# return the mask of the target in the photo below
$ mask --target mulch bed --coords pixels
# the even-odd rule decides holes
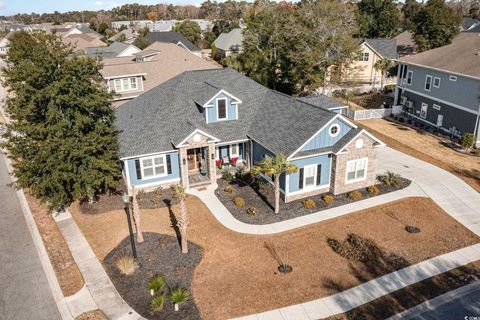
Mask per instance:
[[[267,183],[264,195],[249,184],[242,183],[235,180],[230,183],[221,178],[217,181],[218,187],[215,193],[219,199],[236,219],[246,223],[260,225],[273,223],[291,219],[354,202],[348,198],[347,193],[334,196],[334,201],[331,205],[327,205],[322,199],[323,194],[312,196],[306,198],[315,200],[316,207],[312,209],[305,208],[303,204],[304,199],[293,201],[286,204],[280,199],[280,214],[275,214],[273,209],[274,197],[273,186]],[[380,184],[376,184],[380,191],[379,195],[399,190],[391,186]],[[236,206],[233,202],[234,197],[240,197],[245,200],[245,204],[244,208]],[[360,200],[375,197],[367,192],[366,187],[358,190],[363,196]],[[255,215],[246,214],[246,211],[250,207],[255,207],[259,212]],[[410,186],[411,181],[403,178],[403,188]],[[224,190],[230,185],[235,191],[230,194]]]
[[[476,281],[480,281],[480,261],[476,261],[465,266],[454,269],[414,284],[379,298],[345,313],[336,315],[326,319],[330,320],[370,320],[385,319],[445,293]],[[461,314],[453,314],[453,310],[451,316],[462,320],[467,315]]]
[[[120,273],[116,266],[117,259],[122,256],[131,254],[130,239],[126,238],[106,256],[103,262],[104,267],[116,288],[124,300],[137,312],[147,319],[170,319],[187,320],[200,319],[199,311],[192,298],[180,305],[180,310],[175,313],[173,304],[167,297],[163,310],[154,313],[150,309],[151,295],[146,287],[150,278],[156,275],[164,275],[167,280],[167,294],[168,288],[181,287],[186,288],[191,295],[190,287],[194,270],[202,258],[202,249],[197,245],[189,242],[189,254],[182,254],[178,239],[172,236],[148,232],[144,232],[144,242],[137,245],[138,260],[141,267],[132,275],[126,276]]]

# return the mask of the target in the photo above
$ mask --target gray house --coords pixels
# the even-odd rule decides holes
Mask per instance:
[[[242,29],[236,28],[227,33],[221,33],[218,38],[214,42],[216,50],[216,55],[214,58],[219,60],[223,58],[227,57],[231,55],[243,52],[243,38]]]
[[[410,56],[399,59],[399,67],[395,100],[395,104],[402,105],[405,113],[409,116],[427,125],[458,137],[467,132],[476,135],[476,144],[480,146],[480,104],[479,100],[480,84],[480,38],[478,34],[465,32],[456,37],[451,44]]]
[[[271,90],[231,69],[226,68],[185,72],[163,83],[115,109],[124,179],[130,191],[133,185],[138,189],[165,186],[180,182],[187,188],[205,184],[216,184],[218,163],[226,164],[235,162],[248,168],[265,157],[283,154],[299,167],[298,173],[280,177],[282,197],[286,202],[312,195],[327,192],[338,194],[374,184],[376,179],[375,160],[377,147],[383,145],[380,141],[339,114],[320,107]]]

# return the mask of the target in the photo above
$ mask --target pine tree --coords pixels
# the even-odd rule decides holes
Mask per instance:
[[[14,93],[6,99],[6,110],[11,120],[7,127],[2,146],[6,148],[9,156],[13,161],[13,173],[18,187],[29,188],[33,195],[48,204],[50,211],[68,205],[77,200],[89,200],[116,187],[120,174],[118,159],[117,133],[114,127],[114,114],[110,106],[111,95],[102,84],[102,79],[99,72],[101,65],[94,58],[76,56],[72,47],[65,45],[54,34],[17,32],[12,38],[4,72],[4,84]]]
[[[359,17],[358,18],[360,30],[360,36],[369,38],[388,37],[392,37],[399,33],[400,25],[400,12],[396,6],[395,2],[392,0],[361,0],[358,4]]]

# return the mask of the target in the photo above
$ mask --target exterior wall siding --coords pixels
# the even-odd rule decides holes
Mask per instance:
[[[331,154],[325,154],[323,155],[315,156],[292,161],[299,169],[309,165],[322,165],[322,170],[320,180],[321,180],[320,185],[330,185],[331,160]],[[299,182],[300,174],[298,170],[296,173],[290,174],[288,178],[289,182],[288,189],[288,193],[300,191],[302,190],[306,192],[307,191],[312,191],[308,189],[299,189]]]
[[[171,180],[180,179],[180,175],[179,158],[178,152],[172,152],[170,153],[166,153],[170,155],[172,173],[162,177],[147,178],[137,179],[136,169],[135,164],[135,160],[140,159],[142,157],[137,158],[133,158],[123,161],[127,163],[125,167],[127,171],[128,169],[128,174],[131,186],[140,187],[148,185],[152,185],[154,184],[159,185],[163,183],[170,183]]]
[[[424,121],[429,126],[436,127],[438,116],[443,114],[443,120],[440,128],[450,132],[453,127],[461,133],[467,132],[474,133],[477,119],[476,115],[437,101],[407,91],[403,91],[402,95],[406,96],[408,100],[413,102],[413,109],[411,113],[415,116],[417,121]],[[420,118],[420,112],[422,103],[428,104],[426,118],[424,119]],[[434,109],[433,104],[440,106],[440,110]],[[404,111],[407,111],[406,107]]]
[[[212,100],[213,106],[211,107],[207,107],[206,110],[206,117],[207,123],[213,123],[218,122],[222,121],[237,120],[239,115],[237,115],[237,109],[239,105],[232,104],[232,99],[222,93],[222,94],[217,95],[213,101]],[[217,112],[216,101],[217,98],[226,98],[227,100],[227,119],[221,120],[219,121]]]
[[[332,146],[337,142],[347,133],[352,129],[350,125],[338,118],[329,124],[321,131],[308,143],[299,151],[305,151],[322,148]],[[335,124],[338,125],[340,129],[340,132],[337,136],[333,137],[329,136],[330,127]]]
[[[218,146],[216,147],[218,150],[218,154],[220,158],[228,157],[228,148],[230,148],[230,145],[226,145],[222,146]],[[239,151],[238,160],[244,160],[244,143],[238,143],[239,147]]]
[[[454,75],[457,77],[457,81],[452,81],[448,78],[453,74],[413,65],[407,64],[407,71],[412,71],[413,73],[411,85],[406,84],[406,81],[403,82],[403,86],[407,89],[413,90],[429,96],[455,104],[471,110],[477,113],[479,108],[478,93],[480,89],[480,80]],[[425,90],[425,83],[426,75],[432,75],[432,85],[430,91]],[[433,80],[434,76],[440,78],[440,84],[439,88],[433,87]],[[399,78],[397,84],[402,85],[403,78]]]

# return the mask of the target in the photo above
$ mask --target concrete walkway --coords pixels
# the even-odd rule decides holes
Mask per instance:
[[[82,299],[77,300],[78,305],[76,307],[72,305],[70,309],[74,309],[77,314],[79,310],[86,309],[92,309],[93,306],[97,306],[110,320],[134,320],[145,319],[138,314],[122,299],[91,248],[87,241],[69,212],[65,211],[64,213],[58,214],[55,218],[63,236],[67,243],[74,259],[85,281],[85,289],[82,293],[83,295]]]
[[[411,196],[424,196],[429,197],[451,216],[480,237],[480,194],[454,175],[430,164],[387,147],[378,149],[377,166],[378,172],[392,171],[412,180],[412,185],[404,190],[365,200],[301,217],[268,225],[255,226],[240,222],[234,218],[215,196],[212,188],[203,191],[193,190],[188,191],[197,196],[203,201],[218,220],[227,227],[236,232],[255,234],[270,234],[290,230],[321,221],[403,198]],[[286,320],[319,319],[345,312],[387,294],[436,275],[467,264],[480,259],[480,243],[424,261],[406,268],[383,276],[337,294],[308,302],[244,317],[237,319],[250,320],[271,319]]]
[[[480,280],[446,293],[400,313],[387,319],[388,320],[435,320],[437,319],[448,320],[469,319],[480,319]]]

